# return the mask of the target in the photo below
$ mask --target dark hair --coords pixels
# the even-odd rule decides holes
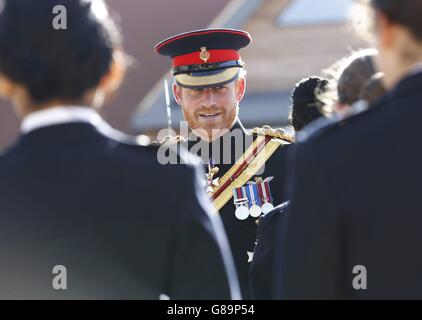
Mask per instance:
[[[371,107],[374,103],[376,101],[387,92],[387,90],[384,85],[382,81],[384,76],[382,73],[377,73],[366,83],[362,90],[360,94],[360,99],[367,101],[369,104]]]
[[[320,110],[322,102],[319,99],[319,95],[322,94],[328,85],[328,80],[314,76],[302,80],[296,84],[291,96],[292,102],[291,122],[295,131],[299,131],[313,121],[323,116]]]
[[[372,76],[377,73],[374,63],[373,58],[376,54],[376,51],[368,50],[364,50],[355,53],[341,63],[343,64],[337,83],[338,102],[341,104],[351,105],[358,101],[362,89]]]
[[[100,80],[109,70],[113,57],[113,51],[120,43],[120,33],[112,19],[107,15],[96,15],[91,0],[5,0],[3,9],[0,15],[0,73],[25,87],[28,91],[34,103],[42,103],[54,99],[73,101],[81,99],[84,93],[98,85]],[[53,8],[58,5],[65,6],[67,13],[67,29],[56,30],[53,26],[53,20],[57,15],[53,13]],[[95,4],[100,4],[106,6],[102,1]],[[103,14],[108,12],[104,10]]]
[[[422,41],[422,2],[419,0],[405,0],[407,1],[399,0],[371,0],[373,7],[383,13],[392,21],[402,25],[407,28],[414,35],[417,40]]]

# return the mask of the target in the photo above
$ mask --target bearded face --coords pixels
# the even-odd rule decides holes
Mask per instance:
[[[181,105],[184,118],[188,123],[190,128],[195,132],[199,132],[199,136],[208,140],[213,140],[222,135],[218,132],[223,132],[231,129],[237,119],[239,103],[243,97],[245,89],[245,79],[238,79],[228,84],[210,88],[202,89],[189,89],[180,87],[175,84],[173,90],[177,103]],[[209,138],[203,137],[205,134]]]

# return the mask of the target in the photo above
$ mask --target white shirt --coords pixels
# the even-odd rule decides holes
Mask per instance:
[[[24,118],[21,125],[21,132],[25,134],[37,129],[54,125],[78,122],[89,123],[96,126],[102,123],[103,121],[97,112],[93,109],[89,107],[75,106],[59,106],[33,112]]]

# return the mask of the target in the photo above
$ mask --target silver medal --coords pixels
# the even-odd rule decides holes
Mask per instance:
[[[249,211],[247,207],[242,205],[238,207],[237,206],[235,213],[236,218],[240,220],[246,220],[249,216]]]
[[[249,210],[249,215],[250,213],[251,217],[256,218],[260,216],[262,212],[261,208],[257,205],[255,204],[254,203],[250,209]]]
[[[271,203],[267,202],[265,202],[262,206],[262,212],[265,214],[269,213],[273,208],[274,210],[274,206]]]

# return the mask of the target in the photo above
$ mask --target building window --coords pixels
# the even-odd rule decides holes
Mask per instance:
[[[349,11],[356,2],[353,0],[292,0],[290,4],[283,10],[277,21],[278,26],[282,27],[305,26],[322,24],[333,23],[343,23],[347,20]]]

